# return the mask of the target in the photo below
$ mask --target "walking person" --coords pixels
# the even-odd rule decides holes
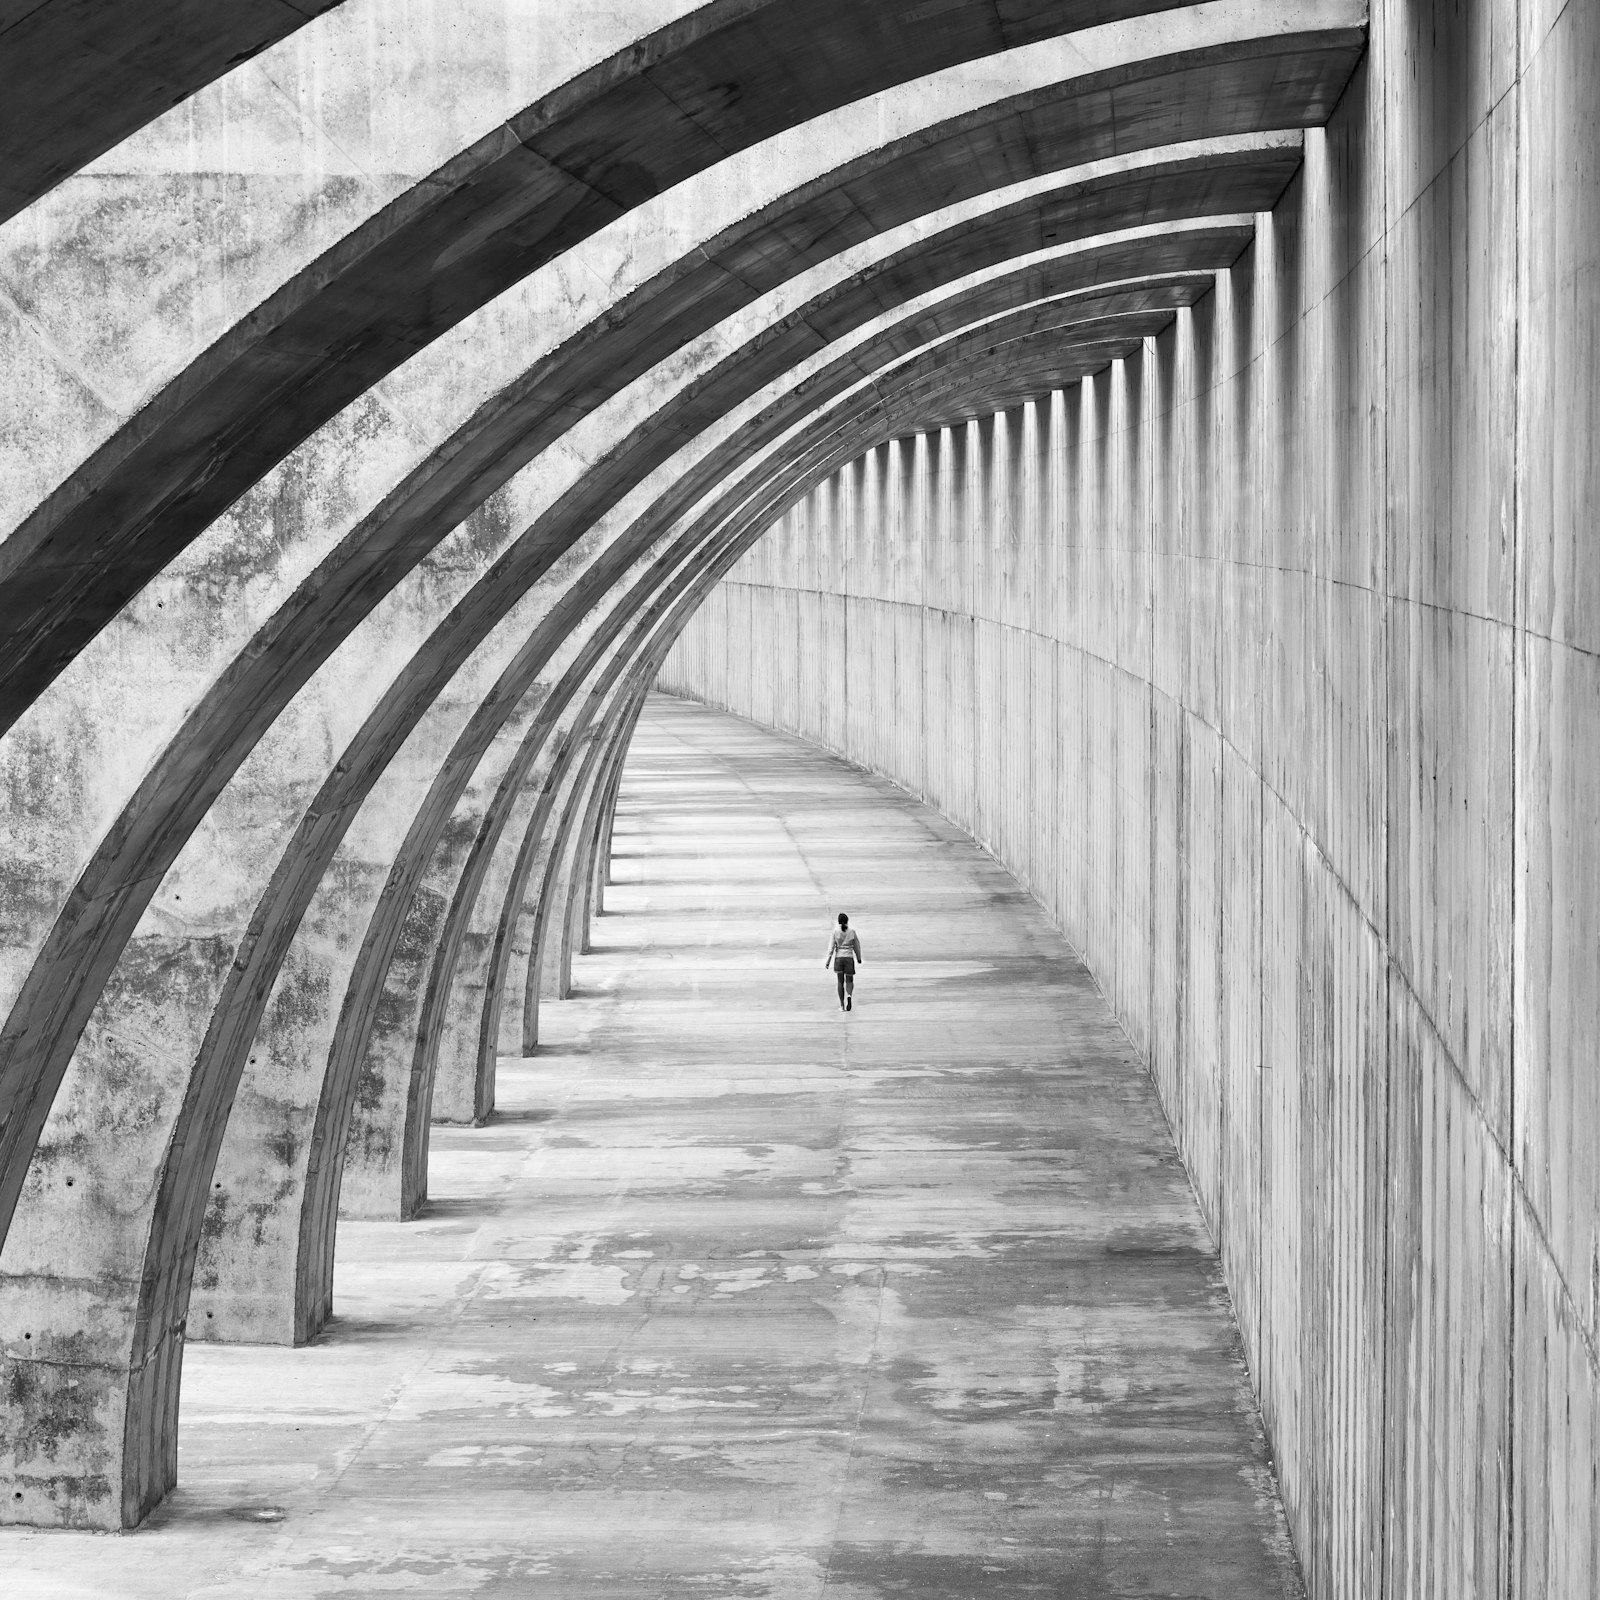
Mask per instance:
[[[839,1004],[842,1011],[853,1010],[853,987],[856,965],[862,961],[860,940],[850,927],[847,913],[838,914],[838,929],[832,934],[828,955],[825,959],[825,966],[831,965],[836,975]]]

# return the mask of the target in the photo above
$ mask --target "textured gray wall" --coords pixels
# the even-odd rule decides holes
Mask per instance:
[[[1222,1256],[1313,1595],[1590,1596],[1600,1591],[1600,1176],[1600,1014],[1600,553],[1592,537],[1600,395],[1597,324],[1600,7],[1440,8],[1376,6],[1368,62],[1253,249],[1142,355],[1034,407],[889,445],[820,486],[764,537],[695,618],[662,671],[660,685],[805,736],[895,779],[969,830],[1027,884],[1083,953],[1148,1062]]]

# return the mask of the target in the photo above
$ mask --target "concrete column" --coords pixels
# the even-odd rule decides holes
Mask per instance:
[[[578,951],[584,954],[592,953],[592,937],[594,922],[605,912],[605,888],[612,880],[611,857],[616,811],[623,773],[631,740],[646,701],[645,692],[636,696],[634,707],[614,744],[600,814],[597,820],[589,870],[586,880],[586,897],[580,914]]]
[[[597,852],[591,902],[592,917],[603,916],[605,909],[605,890],[614,881],[612,861],[616,807],[620,793],[623,762],[619,762],[613,776],[602,821]],[[585,954],[589,948],[586,942]]]
[[[593,776],[581,814],[575,817],[565,906],[561,918],[561,999],[572,996],[572,956],[587,953],[597,853],[609,795],[627,753],[628,743],[644,701],[651,677],[630,674],[630,687],[620,698],[604,729]]]

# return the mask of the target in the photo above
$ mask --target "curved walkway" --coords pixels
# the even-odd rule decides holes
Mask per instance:
[[[8,1591],[43,1597],[641,1596],[752,1597],[1275,1596],[1299,1593],[1226,1293],[1152,1089],[1085,971],[1014,881],[953,827],[882,780],[734,718],[657,696],[636,735],[616,824],[614,885],[571,1001],[548,1007],[536,1058],[501,1063],[498,1116],[486,1129],[434,1129],[429,1211],[421,1223],[342,1223],[335,1323],[324,1341],[299,1351],[200,1345],[187,1352],[179,1487],[139,1533],[119,1538],[6,1530],[0,1540]],[[821,958],[838,908],[859,926],[866,956],[853,1015],[840,1015]]]

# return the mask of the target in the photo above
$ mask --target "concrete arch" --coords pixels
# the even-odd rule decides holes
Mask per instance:
[[[859,366],[864,362],[869,365],[879,357],[870,353],[880,348],[879,340],[859,349],[848,360]],[[883,349],[893,348],[904,342],[897,329],[890,335],[880,342]],[[464,1018],[461,1022],[461,1027],[458,1031],[460,1037],[466,1038],[469,1033],[476,1037],[476,1026],[469,1028]],[[1167,317],[1158,310],[1155,314],[1157,324],[1164,324]],[[1233,235],[1225,235],[1225,241],[1231,246]],[[1130,309],[1146,310],[1142,303],[1139,307]],[[493,1061],[485,1061],[484,1066],[491,1066]],[[1124,296],[1131,292],[1137,292],[1124,290]],[[869,353],[863,356],[863,349]],[[1029,330],[1036,332],[1036,327]],[[845,363],[847,371],[849,363]],[[485,1039],[490,1036],[486,1032]],[[993,337],[992,332],[989,337]]]
[[[646,702],[648,687],[635,695],[614,732],[597,779],[590,813],[580,831],[580,854],[574,865],[575,894],[570,899],[565,927],[567,995],[572,993],[571,956],[593,953],[592,934],[595,920],[604,913],[604,886],[609,874],[610,841],[613,833],[615,810],[623,771],[633,734]]]
[[[250,0],[222,11],[187,0],[150,0],[138,6],[46,0],[5,21],[0,33],[0,224],[142,125],[342,0]]]
[[[333,591],[330,572],[324,571],[318,574],[317,587],[319,593],[328,594]],[[381,547],[378,542],[371,537],[372,529],[357,529],[357,536],[363,537],[366,542],[376,547]],[[434,474],[435,486],[441,495],[445,494],[448,490],[448,485],[441,486],[437,482],[437,474]],[[517,420],[519,424],[526,425],[526,419],[519,414]],[[259,695],[250,695],[257,704],[261,703]],[[220,765],[213,763],[212,771],[221,771]],[[286,640],[280,636],[279,643],[286,647]],[[608,354],[616,354],[608,350]],[[567,374],[569,379],[572,374]]]
[[[573,760],[590,749],[590,740],[564,736],[553,749],[549,743],[559,713],[618,628],[628,622],[630,640],[612,652],[608,665],[589,689],[576,726],[587,726],[609,694],[636,706],[667,643],[648,644],[663,607],[676,603],[672,615],[680,619],[688,613],[681,595],[692,586],[693,606],[704,588],[703,574],[686,558],[681,538],[677,550],[657,560],[654,595],[649,577],[612,609],[609,635],[595,640],[540,709],[547,724],[529,730],[518,765],[499,786],[497,807],[486,816],[476,849],[490,848],[520,807],[526,822],[499,846],[504,851],[521,838],[507,881],[490,958],[494,970],[487,982],[469,984],[469,997],[451,1019],[470,1046],[460,1064],[464,1081],[457,1084],[458,1116],[472,1116],[486,1110],[500,1005],[508,992],[524,1003],[530,1029],[536,1016],[541,947],[553,902],[549,887],[560,864],[559,840],[571,833],[571,793],[582,781],[572,770]],[[461,931],[475,899],[473,882],[459,884],[450,904],[454,928],[437,934],[425,971],[414,972],[402,986],[411,1002],[399,1034],[403,1046],[415,1040],[405,1094],[401,1210],[406,1215],[424,1192],[428,1120],[437,1047],[446,1018],[444,995],[453,991]],[[329,1212],[337,1196],[324,1192],[307,1198]],[[525,885],[536,874],[544,887],[530,900],[525,900]],[[395,974],[383,969],[376,976],[392,985]],[[652,665],[640,667],[641,653]],[[520,967],[523,978],[508,977]]]
[[[459,1040],[473,1040],[477,1058],[475,1072],[480,1075],[491,1070],[493,1063],[493,1048],[490,1041],[497,1037],[498,1031],[485,1023],[481,1031],[469,1014],[471,1002],[456,1019],[455,1033]],[[479,1090],[464,1101],[458,1099],[453,1117],[480,1115],[487,1107],[487,1100],[481,1090],[481,1077]],[[421,1033],[429,1036],[443,1027],[444,1003],[441,999],[437,1004],[434,1023],[422,1025]],[[454,960],[455,940],[442,938],[440,945],[441,958],[448,962]],[[534,1012],[531,1006],[526,1013],[528,1019],[523,1034],[525,1045],[531,1047]],[[1126,349],[1130,338],[1137,339],[1137,334],[1120,333],[1115,342],[1115,349]],[[437,976],[429,976],[429,993],[441,993],[448,984],[441,984]],[[986,334],[983,353],[986,359],[993,360],[992,337]],[[1001,350],[998,357],[1002,363],[1014,369],[1013,353]],[[680,489],[680,496],[699,486],[697,478],[689,478]],[[861,358],[855,355],[839,364],[853,376],[853,364]],[[1097,350],[1089,359],[1093,364],[1103,361],[1103,354]],[[458,898],[456,902],[458,916],[466,915],[464,903]],[[956,358],[952,352],[945,352],[941,359],[946,363]],[[1157,313],[1157,322],[1165,323],[1165,314]],[[808,404],[816,404],[816,396],[808,396]],[[642,601],[629,602],[628,609]]]
[[[798,122],[956,62],[1167,7],[1144,0],[1085,0],[1070,7],[1033,4],[1002,22],[989,4],[958,0],[932,29],[914,26],[915,7],[808,0],[801,6],[721,0],[651,34],[519,113],[390,205],[293,278],[141,409],[137,425],[112,437],[8,537],[0,597],[15,620],[16,640],[0,672],[0,714],[7,725],[118,608],[285,454],[400,361],[512,284],[642,201]],[[1133,99],[1127,84],[1108,84],[1093,113],[1109,120],[1110,98]],[[830,39],[827,55],[778,43]],[[1361,41],[1349,20],[1343,28],[1351,59]]]
[[[568,804],[567,826],[558,825],[547,844],[545,882],[534,902],[533,931],[528,943],[523,1048],[531,1050],[539,987],[543,984],[564,993],[573,945],[583,939],[590,901],[592,858],[599,852],[608,775],[606,752],[596,749],[596,777],[592,787],[577,783]],[[772,501],[761,501],[755,511],[739,518],[731,528],[719,530],[719,551],[695,577],[691,591],[673,613],[671,624],[649,650],[645,682],[711,589],[765,528],[764,518],[772,514]],[[572,830],[570,870],[563,897],[555,891],[569,826]],[[982,350],[984,362],[1012,368],[1011,354],[1002,347]],[[811,462],[805,483],[811,483],[819,470],[831,470],[842,450],[835,441],[833,453],[820,467]],[[781,484],[779,506],[795,498],[798,490],[792,482]],[[552,915],[560,922],[556,948],[547,948]],[[523,844],[525,853],[536,841],[536,828],[546,822],[541,816]],[[1087,360],[1095,367],[1104,366],[1104,356],[1097,350]],[[508,896],[505,917],[518,915],[514,900]],[[486,1012],[483,1038],[489,1039],[490,1020]],[[846,454],[860,442],[852,440],[841,448]],[[620,760],[621,750],[613,749],[611,759]]]
[[[158,1228],[151,1234],[151,1260],[140,1280],[144,1286],[139,1302],[137,1327],[154,1335],[153,1349],[135,1349],[126,1404],[131,1436],[125,1446],[125,1472],[133,1480],[127,1492],[135,1501],[164,1486],[162,1480],[171,1473],[176,1411],[178,1338],[170,1330],[181,1329],[181,1298],[186,1294],[186,1259],[191,1259],[198,1228],[195,1207],[204,1202],[209,1165],[201,1154],[185,1147],[192,1141],[179,1140],[175,1152],[186,1159],[172,1159],[166,1167],[166,1188],[157,1203]],[[236,968],[237,986],[249,986],[249,968]],[[211,1134],[201,1137],[219,1138],[222,1130],[213,1117]],[[241,1051],[248,1036],[238,1031],[236,1049]],[[266,949],[267,941],[257,939],[253,950]],[[168,1298],[150,1300],[151,1294]]]
[[[139,1327],[157,1335],[148,1353],[136,1349],[127,1397],[128,1437],[124,1445],[124,1479],[129,1499],[160,1492],[170,1478],[175,1432],[177,1392],[177,1363],[181,1349],[181,1321],[172,1322],[178,1306],[147,1305],[142,1296]],[[147,1268],[142,1282],[167,1295],[186,1293],[184,1266],[185,1238],[192,1240],[195,1231],[192,1205],[186,1222],[182,1208],[169,1201],[161,1207],[159,1215],[168,1222],[168,1235],[174,1243],[164,1248],[153,1235],[153,1250],[165,1250],[177,1271]],[[204,1179],[194,1182],[201,1162],[194,1160],[167,1166],[168,1183],[188,1180],[190,1194],[203,1191]],[[539,970],[543,927],[541,923],[530,958],[530,986]],[[574,814],[570,807],[563,817],[556,856],[559,861]],[[696,595],[683,604],[684,616],[699,602]],[[541,895],[541,909],[547,911],[554,896]],[[175,1326],[180,1331],[176,1338],[166,1331]]]
[[[1352,10],[1308,4],[1191,51],[1193,14],[1114,14],[1173,39],[910,124],[652,257],[459,405],[406,413],[406,385],[473,353],[467,327],[529,333],[543,305],[531,278],[470,312],[473,297],[607,215],[644,213],[654,175],[624,139],[584,142],[583,115],[668,118],[668,163],[717,171],[752,108],[717,90],[763,38],[776,75],[831,71],[765,35],[775,4],[734,0],[629,20],[593,61],[511,99],[501,135],[451,135],[457,167],[375,177],[311,252],[297,239],[258,323],[230,299],[149,386],[84,402],[77,477],[0,566],[33,624],[15,684],[50,683],[11,729],[39,771],[58,750],[109,771],[106,803],[27,856],[28,924],[0,978],[7,1006],[53,928],[67,929],[4,1039],[5,1060],[60,1064],[63,1145],[19,1176],[13,1263],[44,1260],[40,1222],[73,1223],[94,1186],[131,1218],[125,1233],[71,1239],[72,1283],[28,1284],[5,1312],[74,1336],[31,1364],[6,1340],[7,1385],[101,1450],[60,1454],[0,1519],[132,1521],[170,1479],[190,1259],[245,1313],[292,1307],[290,1338],[327,1315],[345,1129],[355,1113],[399,1140],[398,1203],[424,1187],[429,1095],[445,1086],[479,1111],[501,1045],[528,1043],[602,896],[617,772],[641,693],[673,650],[679,687],[715,689],[758,717],[821,701],[803,730],[948,805],[1071,929],[1153,1068],[1236,1304],[1311,1591],[1321,1600],[1405,1590],[1589,1593],[1594,1586],[1596,1381],[1594,1111],[1585,1049],[1596,1011],[1591,772],[1597,652],[1586,610],[1593,377],[1594,16],[1381,9],[1365,66]],[[898,44],[969,60],[1063,24],[1062,8],[953,5],[954,45],[927,7],[806,0],[787,14],[858,28],[859,72],[909,73]],[[93,740],[123,702],[87,703],[85,662],[120,661],[181,705],[145,744]],[[154,1017],[175,1061],[128,1093],[171,1133],[122,1138],[67,1106],[113,1104]],[[206,830],[241,859],[241,903],[189,913],[189,844]],[[186,644],[161,602],[183,588],[215,627],[189,673],[147,674]],[[1338,125],[1305,141],[1244,139],[1294,122],[1271,107],[1325,93]],[[885,720],[828,689],[840,626]],[[39,1378],[116,1345],[119,1392]],[[383,1026],[405,1055],[381,1107],[360,1105]],[[1209,153],[1137,142],[1159,101]],[[54,191],[0,241],[0,273],[20,235],[72,206]],[[588,241],[551,259],[547,282],[606,262]],[[9,1184],[34,1136],[3,1106]],[[293,1159],[252,1162],[248,1145],[293,1126]],[[307,1052],[293,1081],[254,1068],[267,1051]],[[348,0],[293,36],[313,41],[367,0]],[[773,117],[794,126],[804,107],[764,79]],[[228,550],[255,562],[249,583],[217,574]],[[934,211],[970,181],[975,201],[958,220]],[[918,234],[876,251],[903,205]],[[266,428],[265,395],[306,396]],[[769,554],[720,583],[774,527]],[[149,598],[109,614],[145,571]],[[138,789],[153,750],[165,793]],[[27,744],[46,725],[84,737]]]

